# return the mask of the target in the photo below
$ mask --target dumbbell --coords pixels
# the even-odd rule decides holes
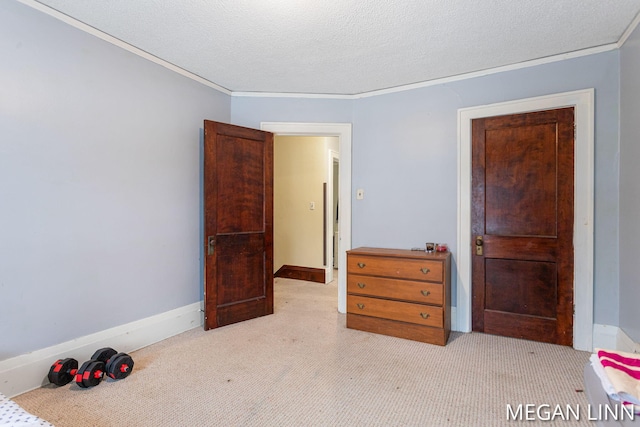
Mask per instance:
[[[63,386],[75,379],[76,383],[83,388],[91,387],[97,385],[102,381],[105,369],[104,362],[96,360],[90,360],[86,362],[78,369],[78,360],[71,358],[57,360],[51,367],[48,376],[50,382],[58,386]]]
[[[128,355],[124,353],[118,353],[111,348],[103,348],[95,352],[89,361],[85,362],[78,370],[78,361],[72,358],[62,359],[55,362],[51,367],[48,376],[49,381],[54,384],[60,386],[66,385],[74,379],[78,385],[83,388],[93,387],[101,382],[105,373],[110,377],[117,380],[122,379],[129,375],[133,367],[133,359]]]

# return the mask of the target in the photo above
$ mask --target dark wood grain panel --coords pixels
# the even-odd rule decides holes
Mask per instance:
[[[203,191],[204,217],[204,288],[205,330],[273,313],[273,135],[267,132],[204,120],[204,162]]]
[[[264,232],[265,219],[264,198],[264,142],[247,139],[238,139],[225,136],[220,136],[217,141],[218,165],[219,170],[217,188],[218,205],[226,206],[218,214],[217,229],[219,233],[244,232]]]
[[[556,123],[544,123],[518,127],[505,127],[494,130],[487,130],[485,144],[485,233],[489,235],[516,236],[557,236],[557,194],[556,190],[557,172],[557,154]]]
[[[573,340],[573,250],[574,112],[573,107],[552,110],[477,119],[472,121],[472,219],[470,248],[472,255],[472,330],[511,336],[521,336],[520,332],[509,333],[509,329],[526,330],[528,339],[548,341],[551,321],[554,325],[552,337],[557,344],[571,345]],[[482,254],[476,254],[475,240],[478,236],[483,239]]]
[[[557,239],[533,237],[510,237],[488,235],[484,235],[484,258],[497,258],[529,260],[555,262],[558,256],[558,244]]]
[[[557,343],[558,339],[556,328],[557,323],[555,319],[550,319],[533,316],[527,316],[490,310],[486,310],[484,316],[485,328],[489,330],[491,334],[550,343]]]
[[[274,277],[288,278],[319,283],[325,283],[325,279],[326,273],[324,269],[289,265],[283,265],[274,275]]]
[[[485,273],[486,277],[486,297],[485,309],[547,318],[555,320],[558,301],[557,286],[557,271],[555,263],[527,261],[519,261],[499,259],[486,259]]]

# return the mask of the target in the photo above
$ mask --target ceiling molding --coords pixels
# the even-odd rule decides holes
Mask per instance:
[[[618,48],[621,48],[633,32],[638,26],[640,23],[640,13],[639,13],[630,24],[622,35],[618,42],[617,43]]]
[[[235,91],[231,93],[233,97],[242,97],[265,98],[307,98],[330,99],[347,99],[345,100],[355,99],[358,95],[325,94],[302,93],[298,93],[256,92],[235,92]]]
[[[228,95],[232,95],[231,91],[199,76],[151,54],[110,35],[99,30],[34,0],[17,0],[21,3],[55,18],[80,30],[90,34],[141,57],[164,67],[183,76]]]
[[[499,67],[421,82],[378,90],[349,95],[301,93],[235,92],[212,82],[110,35],[73,18],[35,0],[17,0],[21,3],[33,8],[92,35],[188,78],[232,97],[275,98],[335,99],[350,100],[372,97],[411,90],[458,81],[526,68],[609,51],[619,49],[640,23],[640,14],[638,14],[623,34],[618,42],[572,52],[522,62]]]
[[[615,50],[619,48],[618,42],[605,45],[581,50],[547,57],[508,65],[484,70],[431,80],[407,85],[350,95],[342,95],[291,93],[238,92],[232,92],[232,97],[258,97],[281,98],[318,98],[341,99],[359,99],[406,91],[411,90],[484,76],[536,66],[605,52]]]

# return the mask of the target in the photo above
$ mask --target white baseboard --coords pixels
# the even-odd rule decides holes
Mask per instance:
[[[619,329],[617,340],[617,349],[621,351],[632,353],[640,353],[640,343],[635,342],[625,333],[623,329]]]
[[[42,386],[48,383],[47,375],[52,363],[59,359],[70,357],[77,359],[80,364],[89,359],[96,350],[103,347],[111,347],[120,352],[131,352],[194,328],[203,325],[202,301],[133,322],[42,349],[6,360],[0,361],[0,392],[10,398]]]
[[[610,349],[632,353],[640,353],[640,343],[634,342],[620,327],[598,324],[594,324],[593,335],[593,347],[596,348]]]

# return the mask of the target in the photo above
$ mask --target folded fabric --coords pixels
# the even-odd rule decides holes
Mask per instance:
[[[597,374],[604,372],[604,376],[610,385],[600,377],[606,392],[614,399],[624,402],[628,402],[636,405],[640,405],[640,355],[636,354],[610,350],[596,349],[597,360],[601,370],[592,360],[592,364]]]

